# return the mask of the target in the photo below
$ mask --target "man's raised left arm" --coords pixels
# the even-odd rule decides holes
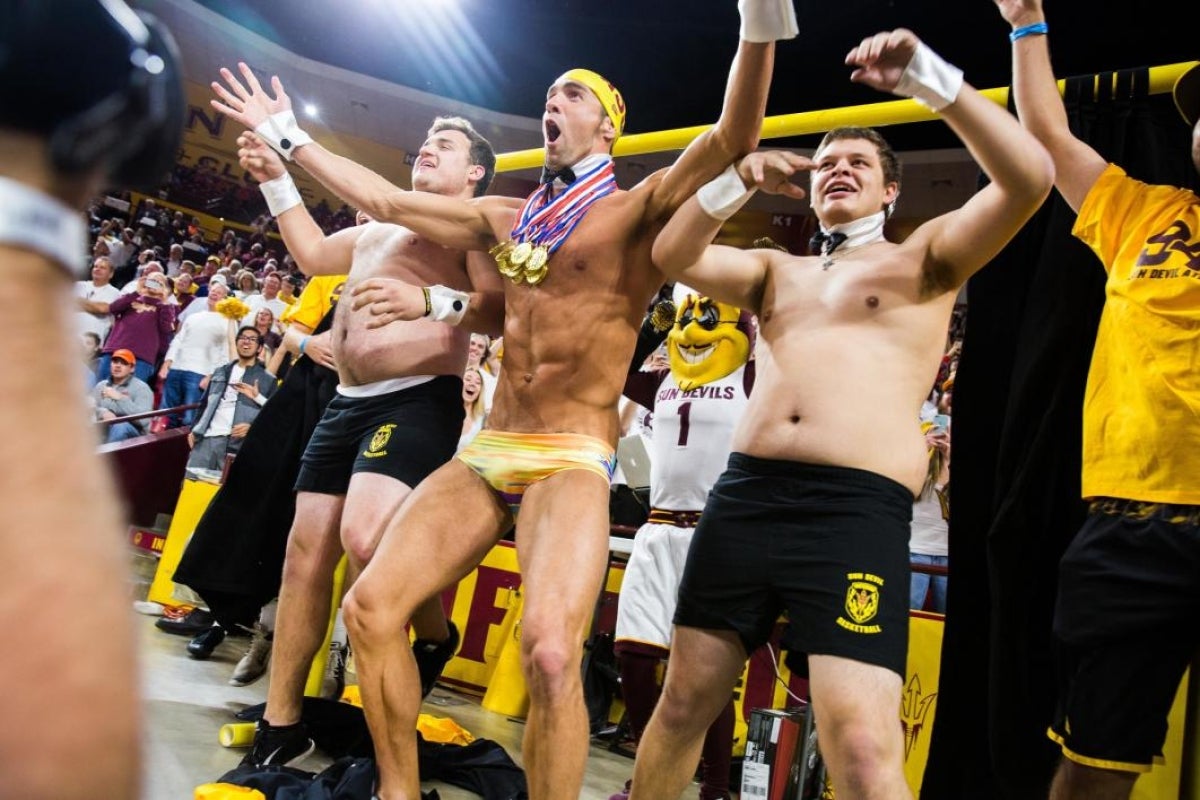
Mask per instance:
[[[798,32],[792,0],[738,0],[741,23],[739,48],[731,67],[720,117],[713,128],[699,136],[667,171],[654,189],[650,207],[651,215],[656,221],[663,222],[702,185],[755,149],[759,142],[774,61],[775,40],[794,38]]]

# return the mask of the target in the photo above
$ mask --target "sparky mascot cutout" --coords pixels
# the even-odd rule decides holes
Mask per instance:
[[[660,691],[656,676],[660,661],[668,655],[678,586],[694,530],[709,491],[727,464],[734,428],[744,413],[753,381],[753,320],[750,314],[677,284],[673,293],[674,313],[660,306],[647,322],[661,332],[667,319],[674,319],[665,338],[670,369],[653,372],[633,371],[626,385],[626,395],[652,410],[652,438],[648,445],[651,465],[649,521],[638,530],[622,584],[618,610],[615,649],[619,657],[622,689],[634,741],[639,738],[654,708]],[[732,701],[708,730],[702,758],[702,797],[726,797],[735,723]]]

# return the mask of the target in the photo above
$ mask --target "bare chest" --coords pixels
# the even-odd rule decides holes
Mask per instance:
[[[782,260],[773,266],[768,281],[760,317],[764,326],[772,323],[807,329],[832,325],[870,326],[880,324],[915,305],[918,301],[919,281],[916,267],[891,251],[871,247],[828,263],[822,257],[800,257]]]
[[[434,243],[400,226],[373,222],[357,241],[353,256],[350,279],[351,283],[375,277],[394,278],[417,284],[441,283],[461,288],[466,278],[464,253]]]

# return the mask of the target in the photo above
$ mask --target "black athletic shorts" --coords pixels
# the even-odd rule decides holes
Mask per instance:
[[[727,468],[712,489],[691,544],[680,588],[675,623],[689,627],[734,630],[749,654],[767,640],[782,609],[790,621],[781,643],[789,651],[788,666],[800,674],[807,674],[807,654],[834,655],[884,667],[904,676],[906,669],[910,569],[908,549],[913,493],[898,483],[874,473],[856,469],[764,459],[732,453]]]
[[[331,401],[311,437],[303,455],[295,489],[299,491],[338,495],[346,493],[352,475],[361,472],[385,474],[413,487],[452,457],[462,430],[464,415],[461,378],[452,376],[439,376],[423,384],[374,397],[353,398],[338,394]]]
[[[1048,736],[1060,744],[1066,757],[1085,765],[1142,773],[1160,760],[1167,729],[1167,716],[1183,674],[1200,640],[1200,507],[1100,498],[1092,502],[1087,519],[1061,560],[1054,626],[1057,648],[1059,680],[1058,707]]]

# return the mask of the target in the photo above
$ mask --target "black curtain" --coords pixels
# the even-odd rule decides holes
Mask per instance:
[[[1002,253],[969,282],[966,330],[955,386],[950,535],[951,572],[936,718],[921,800],[997,799],[1044,800],[1059,752],[1045,736],[1056,694],[1051,628],[1059,558],[1084,519],[1085,507],[1080,498],[1082,407],[1087,372],[1104,298],[1105,271],[1093,252],[1069,234],[1076,216],[1056,192]],[[1144,69],[1069,79],[1065,99],[1072,132],[1140,181],[1195,187],[1199,181],[1190,159],[1190,132],[1166,95],[1148,97],[1148,72]]]

